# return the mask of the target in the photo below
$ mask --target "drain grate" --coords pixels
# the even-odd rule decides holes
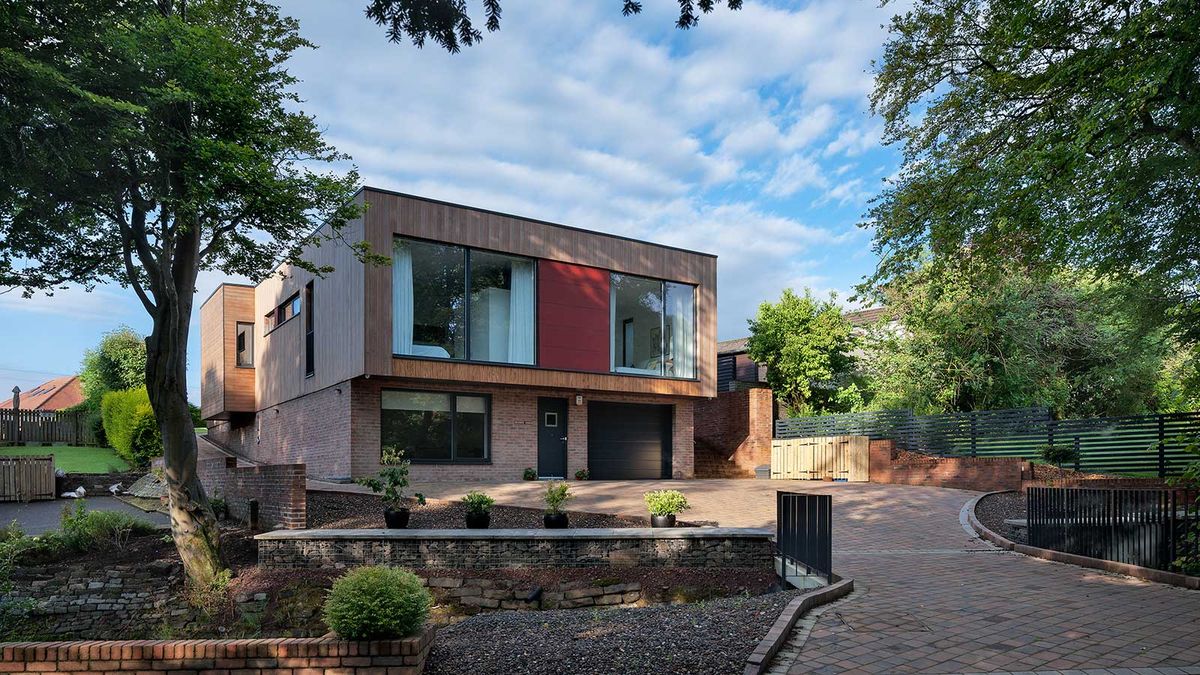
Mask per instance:
[[[837,618],[853,631],[860,632],[883,632],[892,633],[915,632],[931,632],[930,628],[912,614],[903,612],[836,612]]]

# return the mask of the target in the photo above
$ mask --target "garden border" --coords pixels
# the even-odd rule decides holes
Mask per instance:
[[[768,670],[772,661],[786,642],[799,619],[807,612],[815,607],[835,601],[848,595],[854,590],[854,579],[841,579],[830,585],[804,593],[790,601],[783,609],[766,635],[747,659],[744,671],[744,675],[760,675]]]
[[[981,538],[1001,548],[1028,556],[1102,571],[1194,590],[1200,590],[1200,577],[1192,576],[1108,560],[1095,558],[1016,543],[989,529],[978,520],[975,513],[976,504],[982,499],[990,495],[1014,492],[1014,490],[992,491],[975,497],[964,505],[963,510],[970,525]]]

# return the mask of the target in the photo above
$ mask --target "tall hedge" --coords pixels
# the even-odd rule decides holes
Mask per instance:
[[[101,413],[106,436],[117,454],[134,466],[147,467],[152,459],[161,456],[163,451],[160,431],[148,398],[146,388],[140,388],[108,392],[102,396]]]

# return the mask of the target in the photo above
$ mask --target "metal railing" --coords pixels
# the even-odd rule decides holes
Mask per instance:
[[[1200,516],[1197,501],[1200,491],[1188,489],[1105,489],[1083,488],[1029,488],[1027,492],[1027,518],[1030,545],[1080,555],[1169,571],[1185,571],[1200,562],[1200,543],[1197,538]]]
[[[818,495],[778,491],[777,496],[777,524],[776,543],[781,562],[781,575],[797,586],[827,585],[832,579],[832,497],[828,495]]]

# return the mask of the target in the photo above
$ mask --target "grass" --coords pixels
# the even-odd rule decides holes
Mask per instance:
[[[70,473],[80,473],[95,474],[129,470],[129,465],[110,448],[71,446],[12,446],[10,447],[0,447],[0,456],[42,456],[53,454],[56,467]]]

